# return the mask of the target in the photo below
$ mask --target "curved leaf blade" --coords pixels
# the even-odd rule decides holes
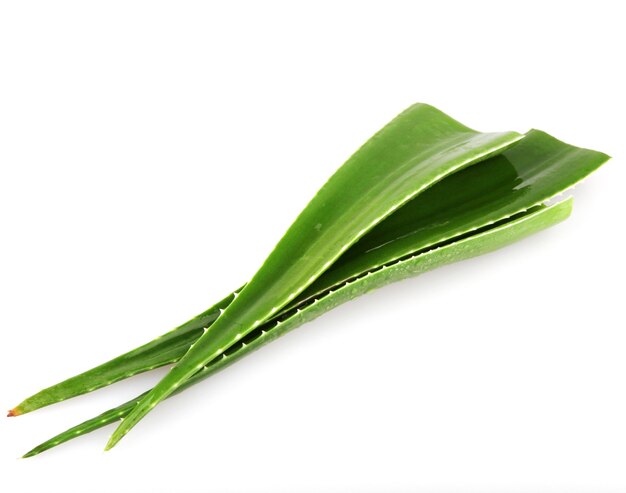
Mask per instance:
[[[385,268],[367,274],[319,297],[316,301],[299,310],[295,310],[283,320],[271,322],[251,333],[249,339],[241,342],[235,350],[225,353],[223,357],[196,373],[177,389],[176,394],[201,381],[268,343],[305,323],[314,319],[341,304],[384,285],[423,273],[443,265],[484,254],[507,245],[564,220],[571,213],[572,199],[563,202],[550,207],[543,208],[459,241],[407,258]],[[44,442],[25,454],[24,457],[31,457],[67,441],[123,419],[129,415],[137,402],[148,393],[146,392],[136,398],[67,430]]]
[[[429,105],[414,105],[397,117],[364,145],[333,175],[302,212],[249,283],[208,330],[177,364],[134,409],[113,434],[106,448],[110,449],[141,419],[162,400],[174,391],[188,378],[268,319],[315,281],[342,254],[355,242],[386,217],[424,190],[451,174],[501,151],[521,138],[517,133],[482,134],[465,127]]]
[[[289,306],[293,308],[330,287],[415,251],[433,246],[517,214],[536,205],[573,186],[609,159],[605,154],[568,145],[538,130],[532,130],[520,141],[502,153],[456,173],[436,184],[393,213],[359,240]],[[17,409],[19,414],[81,394],[155,367],[178,361],[218,315],[213,307],[200,316],[154,341],[84,373],[42,391],[23,402]],[[231,295],[216,306],[223,310],[235,296]],[[210,319],[200,319],[207,314],[211,315]]]
[[[434,245],[513,216],[538,205],[574,186],[610,159],[603,153],[569,145],[539,130],[530,130],[523,139],[498,155],[453,174],[415,198],[375,227],[356,243],[301,295],[298,300],[307,298],[349,278],[420,249]]]
[[[134,375],[176,362],[218,317],[223,310],[232,302],[237,292],[235,291],[205,311],[184,324],[157,338],[139,347],[87,371],[46,388],[27,398],[9,412],[11,416],[18,416],[61,401],[93,391]]]

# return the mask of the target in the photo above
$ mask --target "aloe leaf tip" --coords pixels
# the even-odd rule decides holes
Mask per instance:
[[[7,414],[7,417],[15,417],[20,415],[23,414],[21,410],[20,411],[19,406],[9,410]]]
[[[114,435],[110,437],[110,438],[105,446],[104,450],[105,452],[109,451],[117,444],[120,439]]]

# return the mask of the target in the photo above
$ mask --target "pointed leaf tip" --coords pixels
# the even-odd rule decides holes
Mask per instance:
[[[17,408],[12,408],[14,409],[9,410],[7,414],[7,417],[13,417],[18,416],[23,413]]]
[[[114,433],[109,439],[104,449],[105,453],[106,452],[110,450],[116,445],[119,440]]]

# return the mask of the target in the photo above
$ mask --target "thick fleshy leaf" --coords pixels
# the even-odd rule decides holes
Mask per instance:
[[[302,212],[252,279],[209,329],[149,394],[145,396],[118,428],[107,445],[107,449],[112,447],[147,413],[207,363],[221,356],[225,350],[277,313],[288,303],[292,301],[325,271],[354,243],[386,217],[423,191],[451,174],[501,151],[521,138],[517,133],[484,134],[471,130],[430,106],[417,104],[403,112],[365,144],[334,174]]]
[[[16,416],[98,389],[142,372],[176,362],[203,333],[205,328],[215,321],[223,310],[231,303],[235,296],[236,292],[231,294],[204,312],[184,324],[152,341],[92,369],[70,378],[40,391],[26,399],[10,411],[11,415]]]
[[[523,213],[517,218],[500,225],[494,225],[483,231],[444,246],[403,259],[364,275],[333,290],[321,294],[301,309],[294,309],[281,320],[268,323],[254,330],[243,340],[226,352],[215,362],[201,369],[177,389],[176,393],[197,383],[294,328],[316,318],[340,304],[386,284],[419,274],[446,264],[480,255],[504,246],[559,222],[563,220],[571,213],[572,200],[568,200],[550,207],[538,207],[533,212]],[[67,441],[123,419],[129,415],[135,406],[147,393],[74,427],[54,437],[31,450],[23,457],[31,457]]]
[[[456,173],[435,185],[393,213],[349,249],[315,282],[289,306],[294,308],[310,297],[373,268],[413,252],[451,239],[511,216],[540,203],[575,184],[605,162],[608,157],[604,154],[568,145],[540,131],[532,130],[522,140],[500,154]],[[215,306],[180,327],[149,343],[105,364],[42,391],[26,400],[17,409],[19,414],[93,390],[148,369],[178,361],[217,316],[235,297],[231,294]]]
[[[315,281],[289,304],[246,336],[230,346],[220,357],[211,361],[176,390],[182,390],[235,361],[269,341],[305,321],[298,314],[311,312],[309,306],[324,300],[319,306],[329,306],[327,299],[334,300],[334,291],[380,269],[387,269],[399,259],[421,255],[435,248],[444,247],[538,211],[542,202],[578,182],[608,159],[604,154],[569,146],[539,131],[528,132],[525,138],[502,152],[475,165],[452,174],[397,209],[353,244]],[[183,325],[149,343],[89,371],[44,390],[24,401],[11,413],[19,414],[92,390],[137,373],[178,360],[198,339],[236,297],[233,293],[207,311]],[[29,456],[126,416],[144,395],[63,433],[29,452]]]
[[[530,130],[522,140],[500,154],[454,174],[422,193],[375,227],[335,262],[327,272],[313,283],[299,299],[305,299],[347,279],[420,249],[446,241],[507,218],[538,205],[578,183],[608,160],[608,156],[602,153],[569,145],[539,130]]]

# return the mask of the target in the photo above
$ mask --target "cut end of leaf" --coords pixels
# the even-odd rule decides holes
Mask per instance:
[[[8,417],[14,417],[23,414],[19,407],[16,407],[8,411],[7,416]]]

